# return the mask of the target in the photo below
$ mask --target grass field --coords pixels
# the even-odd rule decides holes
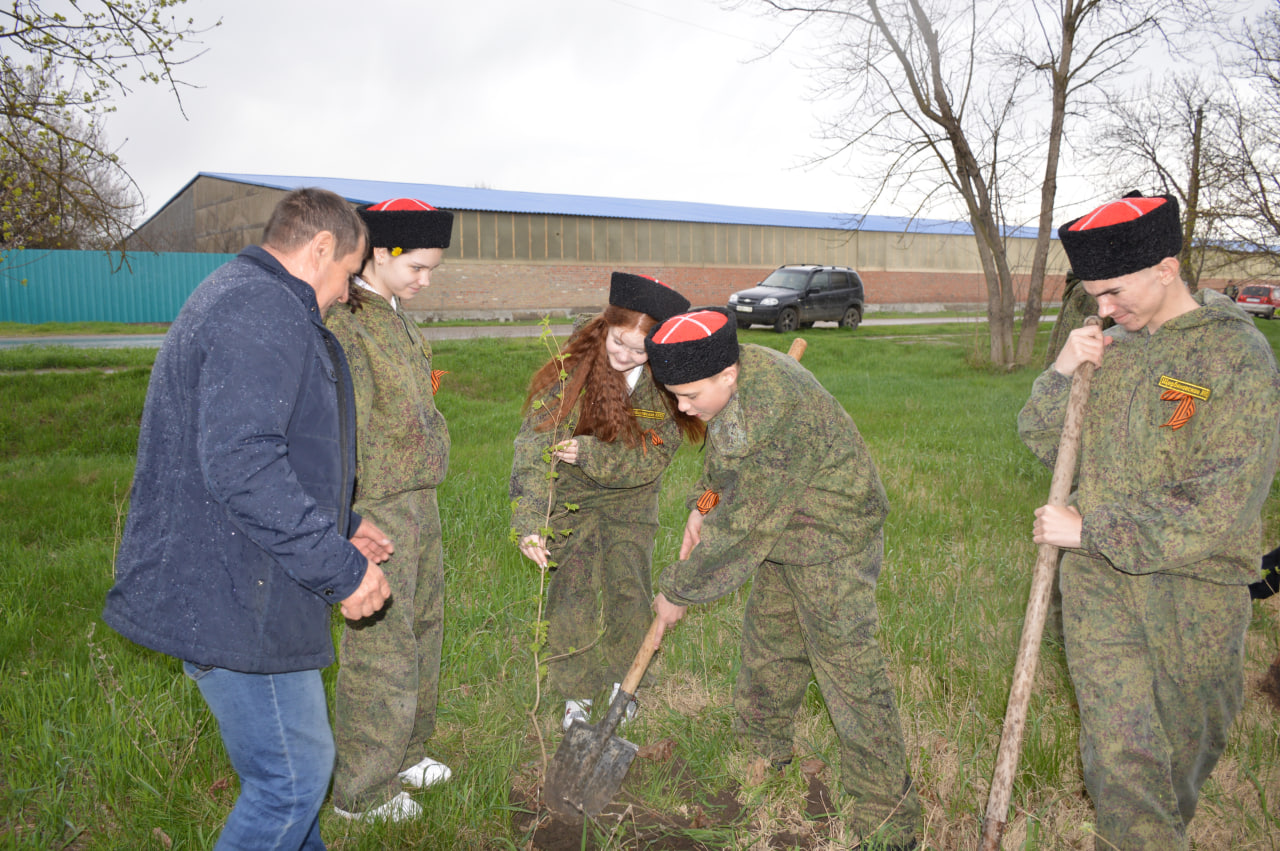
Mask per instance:
[[[5,321],[0,323],[0,337],[25,337],[114,334],[164,334],[168,329],[168,323],[128,323],[91,321],[71,323],[26,323]]]
[[[26,337],[88,335],[117,335],[162,334],[168,330],[168,323],[82,322],[74,323],[36,323],[0,322],[0,337]],[[924,314],[913,312],[876,310],[874,306],[868,306],[868,317],[874,319],[919,318],[923,316],[934,318],[972,318],[986,317],[981,311],[946,311]],[[503,320],[465,320],[444,320],[418,323],[424,327],[477,326],[535,326],[542,323],[537,319]],[[1056,316],[1057,307],[1050,307],[1041,312],[1043,317]],[[555,322],[570,321],[565,316],[552,317]]]
[[[133,465],[138,423],[153,353],[56,351],[39,361],[27,351],[0,354],[0,755],[0,847],[54,849],[209,848],[236,795],[236,782],[205,706],[175,661],[132,645],[99,622]],[[1031,512],[1047,496],[1049,475],[1018,442],[1013,423],[1037,371],[997,372],[972,365],[986,335],[974,326],[808,330],[805,364],[850,411],[871,449],[893,506],[886,528],[886,563],[879,587],[881,638],[898,692],[912,770],[926,808],[924,848],[976,849],[1035,552],[1030,540]],[[334,849],[522,849],[535,846],[521,802],[544,755],[557,745],[559,705],[546,700],[530,720],[538,690],[530,647],[540,577],[508,541],[507,481],[524,382],[546,354],[537,339],[447,341],[435,344],[436,367],[449,370],[437,398],[454,438],[451,471],[439,494],[446,546],[447,616],[439,728],[430,751],[454,767],[453,782],[417,795],[426,818],[406,825],[353,825],[323,814],[325,841]],[[691,613],[666,640],[628,738],[642,744],[671,739],[677,760],[637,760],[627,784],[639,811],[696,816],[718,790],[735,789],[744,811],[729,824],[686,817],[658,847],[765,848],[782,835],[817,848],[815,821],[804,811],[805,759],[826,761],[820,778],[836,786],[837,749],[816,688],[811,689],[798,724],[797,759],[785,774],[758,782],[747,755],[734,747],[730,699],[744,591]],[[1280,646],[1280,614],[1274,601],[1257,604],[1248,642],[1246,706],[1223,761],[1207,786],[1191,834],[1198,849],[1277,849],[1280,843],[1280,719],[1256,686]],[[1004,848],[1092,848],[1092,811],[1084,795],[1076,749],[1077,721],[1060,647],[1045,640]],[[674,559],[699,456],[685,448],[667,475],[656,567]],[[574,847],[642,847],[627,824],[588,829]],[[785,350],[792,336],[754,329],[742,339]],[[1267,543],[1280,543],[1280,498],[1267,503]],[[1274,344],[1280,342],[1280,323],[1258,323]],[[838,845],[840,825],[823,828]]]

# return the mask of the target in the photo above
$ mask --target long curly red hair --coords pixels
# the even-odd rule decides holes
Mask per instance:
[[[564,422],[577,405],[580,415],[573,435],[589,435],[606,442],[622,440],[629,446],[640,446],[642,431],[633,413],[625,374],[618,372],[609,363],[605,345],[608,332],[611,327],[646,335],[658,322],[645,313],[609,305],[604,311],[577,329],[564,346],[561,357],[553,358],[541,367],[531,380],[524,406],[525,414],[531,410],[534,400],[545,397],[561,380],[561,366],[568,374],[558,400],[545,400],[546,404],[537,411],[536,431],[549,431],[558,423]],[[685,415],[669,404],[669,397],[662,395],[668,402],[668,414],[674,417],[686,440],[700,442],[706,429],[701,420]]]

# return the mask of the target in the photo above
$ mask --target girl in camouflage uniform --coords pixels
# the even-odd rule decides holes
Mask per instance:
[[[376,523],[394,543],[396,553],[382,566],[393,593],[387,606],[373,617],[346,622],[341,641],[334,728],[337,755],[333,793],[335,812],[347,818],[407,819],[422,812],[401,786],[421,788],[448,780],[451,769],[426,755],[425,744],[434,731],[443,628],[443,562],[436,488],[446,474],[450,442],[446,422],[432,401],[439,375],[432,372],[431,352],[413,321],[403,313],[403,303],[428,284],[450,241],[453,215],[416,200],[396,199],[359,210],[370,232],[369,252],[360,275],[353,281],[349,305],[332,310],[326,323],[342,343],[350,364],[356,399],[358,461],[354,510]]]
[[[585,721],[594,698],[622,679],[646,633],[650,615],[652,554],[658,525],[658,499],[661,476],[684,438],[701,439],[701,423],[668,410],[645,364],[644,334],[659,321],[689,308],[687,299],[655,279],[615,271],[606,310],[577,329],[565,346],[563,365],[569,376],[561,380],[562,359],[552,359],[532,378],[523,424],[516,438],[510,492],[513,503],[513,526],[523,554],[541,566],[556,563],[547,599],[549,670],[550,685],[566,699],[564,729],[577,717]],[[555,480],[549,479],[548,454],[558,461]]]

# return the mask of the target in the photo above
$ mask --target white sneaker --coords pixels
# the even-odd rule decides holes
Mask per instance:
[[[359,813],[348,812],[335,806],[334,810],[337,815],[346,819],[362,821],[383,821],[400,822],[419,817],[422,813],[422,807],[413,800],[407,792],[401,792],[391,800],[376,808]]]
[[[623,718],[619,721],[619,726],[623,726],[628,722],[634,719],[638,711],[638,705],[637,700],[633,697],[626,706]],[[615,682],[610,696],[610,705],[619,693],[621,684]]]
[[[448,781],[452,775],[451,769],[446,765],[429,757],[425,757],[422,761],[399,773],[398,777],[407,785],[419,789],[427,788]]]
[[[565,704],[565,709],[562,721],[562,729],[567,732],[575,720],[580,720],[585,724],[589,723],[589,714],[593,701],[588,699],[586,700],[567,700]]]

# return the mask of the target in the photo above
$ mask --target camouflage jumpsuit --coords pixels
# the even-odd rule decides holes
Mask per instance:
[[[1243,642],[1251,611],[1247,585],[1259,578],[1260,512],[1275,470],[1280,429],[1280,381],[1270,346],[1240,309],[1216,292],[1202,291],[1194,297],[1203,306],[1168,321],[1154,335],[1115,327],[1094,380],[1084,420],[1078,476],[1078,507],[1083,518],[1082,546],[1064,557],[1061,579],[1067,659],[1081,714],[1081,752],[1086,785],[1097,811],[1099,849],[1186,849],[1186,829],[1195,811],[1200,789],[1223,752],[1231,724],[1242,703]],[[1038,378],[1018,421],[1021,438],[1047,464],[1053,464],[1071,381],[1050,368]],[[1166,426],[1178,409],[1191,416],[1178,428]],[[1169,389],[1192,396],[1193,411],[1182,397],[1161,398]]]
[[[356,399],[358,460],[355,510],[380,528],[392,540],[396,552],[382,567],[392,591],[384,610],[367,619],[346,622],[340,646],[340,663],[335,696],[335,741],[334,806],[360,812],[389,801],[402,789],[396,774],[425,758],[424,743],[434,732],[443,629],[443,557],[436,487],[446,475],[450,443],[446,422],[433,403],[431,352],[415,324],[381,297],[371,295],[358,313],[338,304],[326,321],[343,345],[350,364]]]
[[[514,504],[512,525],[520,540],[548,526],[557,532],[548,542],[551,560],[558,563],[549,585],[547,605],[549,669],[550,686],[567,699],[592,698],[625,677],[651,620],[651,561],[658,524],[658,500],[661,477],[682,442],[682,435],[645,365],[631,396],[632,409],[644,434],[642,446],[630,447],[623,441],[605,442],[590,436],[578,436],[578,464],[557,463],[554,493],[546,475],[551,468],[542,455],[551,445],[571,436],[577,424],[577,408],[558,431],[535,431],[532,416],[526,418],[516,438],[510,492]]]
[[[817,681],[840,742],[842,787],[858,802],[859,823],[853,827],[865,836],[887,820],[879,838],[906,845],[917,832],[922,812],[909,774],[894,693],[877,640],[876,582],[883,562],[882,524],[890,508],[873,462],[848,412],[803,367],[785,355],[760,346],[741,345],[737,393],[709,423],[703,475],[698,487],[718,493],[719,501],[704,517],[700,542],[687,559],[665,569],[658,586],[672,603],[686,605],[711,602],[752,580],[743,626],[742,661],[734,697],[738,731],[755,751],[775,761],[791,758],[795,718],[811,678]]]

